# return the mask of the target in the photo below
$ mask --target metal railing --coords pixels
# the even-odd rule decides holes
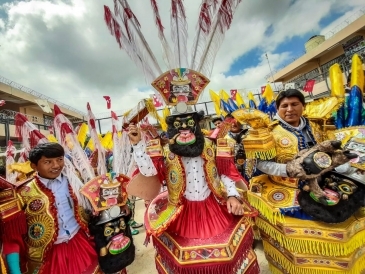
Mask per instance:
[[[56,100],[51,98],[47,96],[37,92],[32,89],[31,89],[20,84],[10,80],[4,77],[0,76],[0,82],[10,86],[14,88],[18,89],[24,92],[32,95],[41,99],[47,100],[47,101],[57,105],[58,106],[74,112],[79,114],[83,116],[85,116],[87,115],[83,112]]]

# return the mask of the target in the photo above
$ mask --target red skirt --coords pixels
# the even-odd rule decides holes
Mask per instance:
[[[43,274],[66,274],[88,274],[95,273],[95,271],[98,266],[98,257],[93,244],[92,240],[88,239],[85,233],[80,229],[79,232],[69,241],[65,243],[57,244],[52,247],[46,261],[41,268],[40,273]]]
[[[228,212],[226,205],[220,205],[212,193],[203,201],[190,201],[185,199],[184,204],[184,209],[175,221],[169,226],[168,231],[170,233],[175,233],[181,237],[206,239],[220,234],[225,231],[227,227],[234,220],[234,216]]]

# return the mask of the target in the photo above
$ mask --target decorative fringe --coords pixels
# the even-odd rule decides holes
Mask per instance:
[[[270,262],[268,263],[269,267],[269,268],[271,272],[271,274],[283,274],[283,272],[281,271],[272,264]]]
[[[285,222],[285,217],[283,216],[279,210],[275,210],[267,205],[261,198],[256,195],[249,192],[248,193],[248,200],[251,205],[258,210],[259,210],[260,214],[264,216],[265,218],[269,220],[269,222],[275,225],[277,221],[281,222]],[[256,219],[256,225],[257,223],[257,219]]]
[[[296,265],[291,262],[280,252],[275,248],[269,244],[267,242],[263,241],[264,250],[270,257],[283,267],[286,272],[282,272],[274,266],[272,267],[277,269],[271,272],[274,274],[277,273],[313,274],[357,274],[362,273],[365,269],[365,254],[358,258],[354,264],[352,265],[351,270],[346,271],[344,270],[332,269],[328,265],[325,269],[318,266],[316,268],[312,267],[301,267]],[[270,269],[271,271],[271,266]]]
[[[19,212],[5,219],[0,219],[0,238],[1,240],[4,236],[8,239],[13,239],[18,238],[22,241],[22,236],[26,234],[27,232],[27,226],[25,213],[22,211]]]
[[[239,270],[247,256],[248,253],[251,249],[253,242],[253,233],[251,228],[245,235],[240,245],[237,249],[234,256],[230,262],[213,262],[211,263],[205,262],[201,264],[181,265],[176,261],[167,246],[164,245],[153,237],[154,243],[157,253],[161,258],[161,260],[166,268],[172,271],[171,273],[176,274],[198,274],[221,273],[235,273]],[[242,273],[249,274],[259,274],[259,268],[257,263],[257,259],[256,259],[247,270]]]
[[[233,157],[216,157],[216,166],[219,174],[221,175],[226,174],[230,174],[232,165],[234,166],[235,165]]]
[[[346,242],[339,242],[321,241],[317,239],[304,238],[298,239],[291,238],[283,234],[274,227],[263,220],[259,217],[260,218],[256,218],[256,224],[260,229],[271,237],[275,240],[279,242],[279,244],[291,252],[315,254],[326,256],[346,256],[365,244],[365,229],[359,232]]]
[[[245,149],[246,157],[250,159],[255,159],[268,160],[273,159],[276,155],[276,148],[274,147],[272,148],[260,151],[256,150],[249,150]]]

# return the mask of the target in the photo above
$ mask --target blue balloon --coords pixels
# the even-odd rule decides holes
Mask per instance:
[[[362,104],[362,93],[359,87],[358,86],[354,86],[351,88],[348,109],[348,117],[346,126],[349,127],[353,126],[357,126],[361,124]]]
[[[335,115],[335,125],[337,129],[341,129],[341,128],[345,127],[345,107],[343,104],[337,111]]]

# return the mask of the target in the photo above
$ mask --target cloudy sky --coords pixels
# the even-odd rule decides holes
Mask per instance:
[[[141,99],[153,94],[152,87],[144,79],[143,75],[111,36],[104,22],[104,14],[103,5],[109,5],[113,10],[113,0],[32,0],[14,1],[0,0],[0,75],[78,109],[86,112],[86,101],[90,103],[97,117],[107,116],[109,113],[102,95],[109,95],[112,99],[112,108],[119,114],[133,106]],[[269,0],[242,0],[235,14],[233,23],[217,56],[210,83],[207,90],[258,88],[266,82],[265,77],[269,72],[269,67],[265,56],[267,52],[272,69],[275,70],[290,62],[296,57],[304,53],[304,43],[314,34],[326,34],[345,20],[349,18],[364,5],[364,0]],[[149,0],[134,0],[129,2],[140,23],[147,40],[158,59],[162,60],[161,48],[154,23]],[[194,39],[200,0],[184,0],[189,28],[189,50]],[[157,0],[165,30],[165,35],[170,39],[170,0]],[[207,91],[201,99],[205,101],[210,99]]]

